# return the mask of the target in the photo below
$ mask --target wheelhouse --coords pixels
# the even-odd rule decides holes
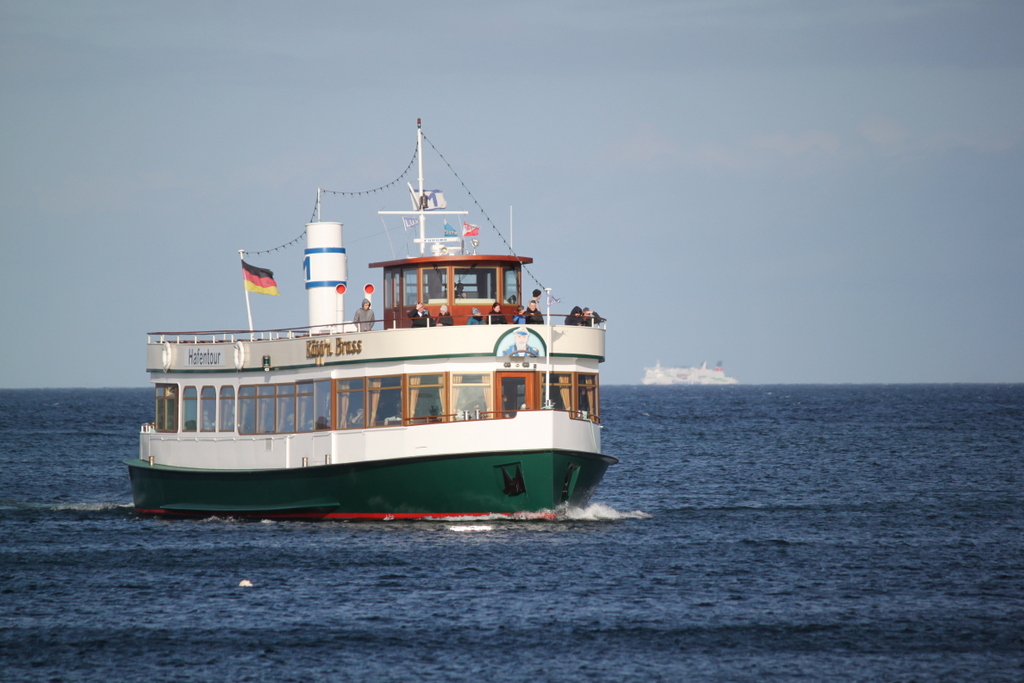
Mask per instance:
[[[499,303],[505,316],[510,320],[518,304],[522,303],[522,265],[533,263],[531,258],[514,256],[460,254],[417,257],[369,264],[371,268],[383,268],[383,314],[385,329],[411,327],[410,313],[418,302],[424,303],[436,317],[440,305],[447,305],[456,325],[466,324],[475,307],[485,317],[495,302]]]

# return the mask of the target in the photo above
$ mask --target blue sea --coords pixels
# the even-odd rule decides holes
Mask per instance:
[[[1024,385],[602,387],[604,451],[619,458],[586,509],[562,511],[554,521],[296,522],[151,519],[133,513],[125,459],[136,454],[138,425],[153,420],[150,390],[0,390],[0,678],[4,681],[966,681],[1024,681]]]

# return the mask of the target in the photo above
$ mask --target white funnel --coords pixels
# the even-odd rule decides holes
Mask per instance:
[[[303,265],[309,305],[309,325],[315,331],[338,331],[337,327],[345,321],[343,293],[347,285],[347,258],[342,239],[342,224],[335,222],[315,222],[306,225],[307,243]]]

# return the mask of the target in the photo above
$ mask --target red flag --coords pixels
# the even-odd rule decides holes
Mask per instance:
[[[463,237],[471,236],[475,236],[479,235],[479,226],[463,222]]]

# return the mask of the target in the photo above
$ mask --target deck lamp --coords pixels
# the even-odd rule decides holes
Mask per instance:
[[[262,367],[265,372],[269,372],[271,365],[270,367],[271,360],[269,355],[264,355],[262,359]]]

